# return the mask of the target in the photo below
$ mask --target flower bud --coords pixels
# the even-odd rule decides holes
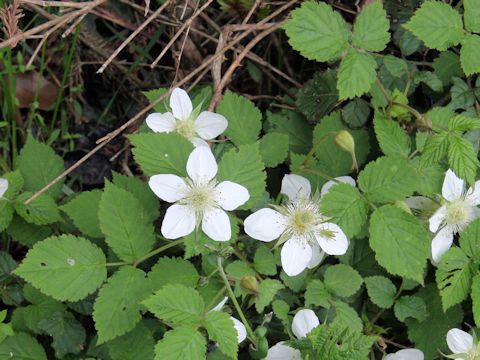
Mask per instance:
[[[353,164],[352,165],[353,168],[358,171],[358,166],[355,154],[355,143],[354,139],[348,130],[341,130],[336,133],[335,140],[334,140],[337,145],[338,146],[343,150],[347,152],[351,155]]]
[[[245,276],[241,278],[240,284],[242,288],[243,289],[248,292],[251,293],[257,293],[258,289],[258,283],[257,279],[253,276],[249,275],[250,276]]]

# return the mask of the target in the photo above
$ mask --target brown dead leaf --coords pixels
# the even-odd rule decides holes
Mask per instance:
[[[18,74],[15,77],[15,81],[16,85],[15,94],[19,102],[19,108],[28,108],[36,99],[39,104],[39,109],[44,110],[50,109],[56,100],[58,93],[58,87],[46,79],[37,72],[33,72]],[[36,92],[37,92],[37,96],[35,97]]]

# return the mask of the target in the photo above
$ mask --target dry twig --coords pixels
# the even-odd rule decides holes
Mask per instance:
[[[24,16],[22,9],[18,0],[14,0],[12,3],[4,8],[0,9],[0,18],[3,24],[3,30],[7,39],[13,38],[17,35],[21,35],[21,31],[19,28],[18,23],[20,19]],[[11,45],[13,49],[18,43],[18,41],[14,41]]]

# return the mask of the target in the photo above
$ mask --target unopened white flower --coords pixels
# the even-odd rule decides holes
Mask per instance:
[[[237,333],[237,337],[238,343],[240,343],[246,339],[247,335],[246,329],[243,323],[237,319],[231,316],[232,317],[230,317],[234,324],[235,329]],[[228,299],[228,297],[224,297],[222,301],[209,311],[209,312],[216,311],[221,311]]]
[[[208,145],[205,140],[210,140],[215,138],[223,132],[228,127],[228,122],[224,116],[208,111],[203,111],[198,114],[199,109],[194,109],[191,101],[187,93],[183,90],[179,88],[175,88],[172,92],[170,98],[170,107],[172,112],[149,114],[146,120],[147,125],[155,132],[176,132],[188,139],[196,146]]]
[[[319,319],[313,311],[308,309],[304,309],[297,312],[294,317],[292,323],[292,331],[297,338],[300,339],[305,337],[315,328],[320,324]],[[284,344],[284,342],[279,342],[268,350],[265,360],[300,360],[302,359],[300,351]]]
[[[456,328],[454,328],[448,331],[446,340],[449,348],[455,355],[458,354],[458,357],[453,356],[454,359],[473,360],[480,360],[480,350],[478,342],[474,343],[474,339],[471,335],[466,332]]]
[[[384,359],[385,360],[424,360],[424,356],[423,352],[417,349],[403,349],[396,352],[397,353],[387,354]]]
[[[169,207],[165,215],[161,229],[163,236],[169,239],[176,239],[192,233],[200,224],[204,233],[215,241],[228,241],[231,237],[231,229],[229,217],[225,211],[232,211],[249,200],[249,191],[241,185],[228,181],[216,182],[215,178],[218,169],[216,161],[209,147],[196,147],[189,156],[186,167],[189,178],[184,178],[171,174],[161,174],[152,176],[149,181],[149,185],[152,190],[160,199],[175,204]]]
[[[339,226],[333,223],[327,222],[320,212],[318,199],[311,197],[311,186],[308,180],[300,176],[291,174],[285,176],[282,181],[281,192],[289,197],[289,202],[281,206],[277,206],[273,209],[267,208],[260,209],[246,218],[244,223],[245,231],[250,237],[262,241],[269,242],[281,237],[281,241],[285,241],[281,251],[281,259],[282,267],[287,275],[292,276],[298,275],[307,268],[313,268],[319,264],[325,253],[332,255],[344,255],[348,247],[348,239]]]
[[[474,188],[471,187],[465,192],[465,181],[457,177],[453,171],[449,169],[446,173],[442,189],[442,196],[445,203],[429,218],[429,228],[431,232],[436,233],[432,242],[432,258],[435,263],[439,262],[442,256],[451,246],[454,238],[454,234],[458,233],[465,229],[474,219],[480,216],[480,209],[476,206],[480,204],[480,181],[477,181]]]
[[[1,178],[0,179],[0,198],[2,198],[4,194],[5,194],[8,189],[9,183],[7,179]]]

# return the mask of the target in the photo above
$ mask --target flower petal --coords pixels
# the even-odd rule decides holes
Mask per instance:
[[[275,210],[268,208],[263,208],[248,216],[244,221],[244,229],[247,235],[258,240],[268,242],[276,239],[286,230],[286,220],[284,216]]]
[[[318,243],[324,252],[330,255],[341,255],[345,254],[348,248],[349,242],[346,236],[342,230],[339,226],[333,223],[323,223],[319,225],[319,230],[316,234],[316,239]],[[324,235],[323,232],[333,233],[333,238]]]
[[[167,209],[162,225],[161,230],[163,236],[168,239],[176,239],[187,235],[194,231],[196,223],[195,218],[195,213],[194,209],[188,206],[182,205],[174,204]]]
[[[189,118],[193,110],[193,106],[191,101],[186,91],[179,88],[175,88],[172,92],[170,98],[170,106],[172,110],[173,115],[176,119],[185,120]]]
[[[313,311],[309,309],[304,309],[297,312],[294,317],[292,323],[292,331],[297,338],[300,339],[306,337],[308,333],[309,333],[316,327],[320,324],[319,319]]]
[[[474,206],[480,205],[480,180],[475,182],[474,187],[470,187],[467,192],[466,199],[469,203],[470,204]]]
[[[8,189],[9,183],[7,179],[1,178],[0,179],[0,197],[1,197],[5,194]]]
[[[392,354],[388,354],[384,359],[385,360],[424,360],[424,356],[423,352],[417,349],[403,349],[399,351],[396,351],[398,352]]]
[[[289,276],[295,276],[303,272],[309,263],[312,257],[312,250],[311,246],[307,244],[299,238],[291,237],[283,246],[281,252],[281,259],[282,267],[285,272]]]
[[[246,329],[243,323],[237,319],[233,317],[231,317],[232,320],[237,333],[237,337],[238,343],[240,343],[244,341],[246,339],[247,335]]]
[[[306,266],[310,269],[312,269],[320,264],[325,255],[325,254],[317,243],[313,243],[312,245],[311,243],[312,251],[312,257],[308,265]]]
[[[217,163],[214,156],[209,147],[200,146],[194,149],[189,156],[187,163],[187,172],[190,178],[197,184],[205,184],[214,178],[217,173],[218,169]]]
[[[188,187],[185,183],[184,179],[176,175],[170,174],[158,174],[160,175],[155,175],[150,178],[148,183],[152,191],[161,199],[168,202],[172,203],[184,198],[188,191]]]
[[[445,205],[442,205],[441,207],[437,209],[435,213],[429,218],[429,230],[432,232],[436,232],[439,228],[443,222],[445,218],[447,209]]]
[[[208,111],[204,111],[200,113],[195,122],[195,125],[198,135],[202,138],[206,140],[210,140],[215,138],[225,131],[228,125],[228,121],[224,116]]]
[[[275,345],[269,349],[266,358],[263,360],[300,360],[302,359],[300,351],[292,348],[282,342]]]
[[[223,301],[221,301],[208,312],[219,311],[220,311],[228,300],[228,297],[226,296],[221,300]]]
[[[286,174],[282,180],[281,189],[280,193],[287,195],[291,202],[297,200],[300,195],[304,197],[309,197],[311,193],[311,185],[309,180],[301,176],[293,174]]]
[[[454,329],[449,330],[447,334],[447,343],[449,348],[452,352],[456,354],[467,353],[473,346],[473,337],[466,332],[456,328],[452,328]]]
[[[246,203],[250,197],[248,190],[243,186],[233,182],[228,181],[224,181],[219,183],[215,188],[217,203],[225,210],[231,211]]]
[[[435,236],[432,241],[431,247],[432,257],[433,262],[437,264],[440,262],[441,257],[445,252],[449,250],[453,242],[454,235],[450,227],[446,226],[439,231]]]
[[[198,137],[195,137],[191,139],[190,140],[195,147],[208,147],[209,149],[209,144],[204,140]]]
[[[176,121],[172,113],[168,112],[166,113],[154,113],[147,116],[146,121],[147,124],[150,129],[155,132],[166,132],[166,133],[174,131],[176,127]]]
[[[340,176],[326,182],[322,187],[321,192],[321,196],[323,197],[333,185],[335,185],[339,183],[345,183],[353,186],[353,187],[357,186],[355,181],[352,177],[348,176]]]
[[[461,197],[465,188],[465,183],[463,179],[458,178],[454,172],[450,168],[446,173],[442,188],[442,195],[446,200],[451,201],[458,199]]]
[[[229,218],[225,211],[215,208],[206,212],[203,217],[202,222],[202,229],[205,234],[213,240],[218,241],[226,241],[230,240],[231,236],[231,227]]]
[[[424,196],[412,196],[405,199],[405,202],[410,209],[423,210],[424,210],[428,209],[432,207],[434,202],[430,199]]]

